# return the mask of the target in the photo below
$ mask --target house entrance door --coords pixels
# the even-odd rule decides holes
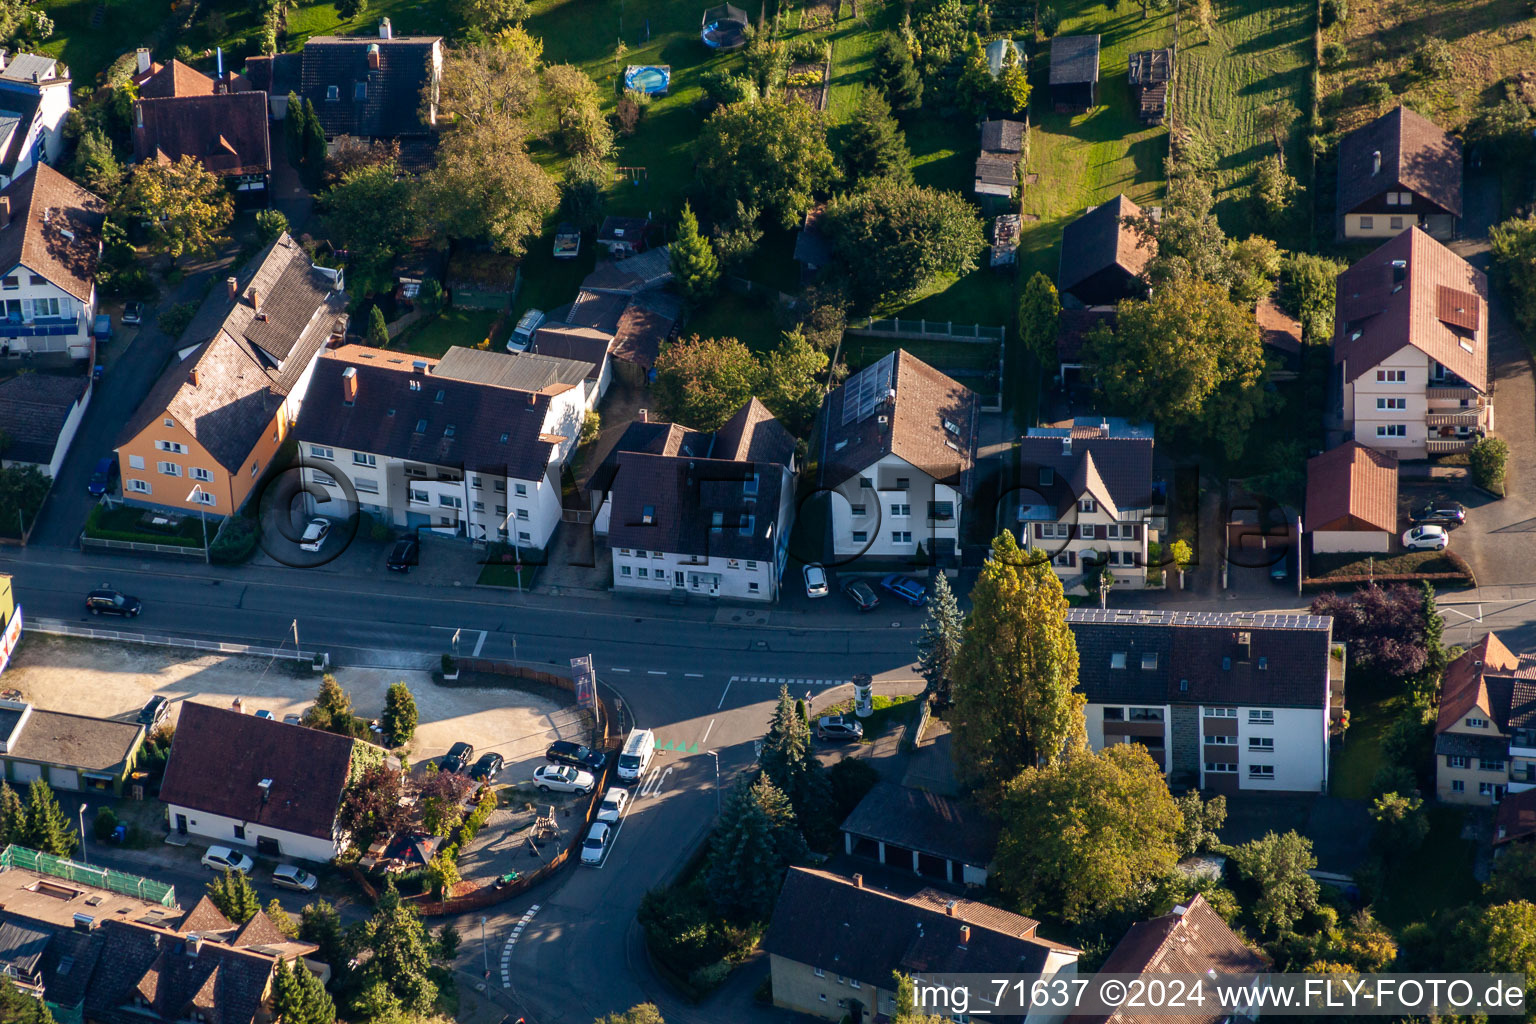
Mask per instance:
[[[188,821],[186,815],[182,814],[176,814],[176,829],[179,834],[186,835],[188,831]]]

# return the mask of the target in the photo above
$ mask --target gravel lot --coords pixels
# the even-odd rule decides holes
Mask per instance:
[[[4,686],[19,689],[25,699],[42,709],[107,717],[133,717],[152,695],[163,695],[173,701],[173,719],[183,699],[226,707],[236,696],[244,698],[247,713],[268,709],[277,717],[301,712],[312,703],[320,678],[307,672],[297,676],[291,663],[222,655],[194,656],[180,649],[27,634],[4,677]],[[442,754],[456,741],[470,742],[478,752],[495,750],[509,762],[503,778],[512,781],[528,777],[550,739],[587,740],[586,718],[573,708],[520,690],[439,687],[424,672],[339,668],[335,673],[358,715],[378,718],[388,686],[400,680],[410,686],[417,703],[420,723],[409,755],[414,763]]]

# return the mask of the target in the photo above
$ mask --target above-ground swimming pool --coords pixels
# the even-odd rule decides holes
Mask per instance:
[[[638,66],[627,66],[624,78],[624,86],[626,90],[651,95],[664,95],[668,92],[670,83],[670,66],[656,66],[652,65]]]

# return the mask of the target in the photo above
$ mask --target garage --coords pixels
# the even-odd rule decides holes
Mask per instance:
[[[80,781],[79,772],[75,769],[55,766],[50,768],[49,775],[49,784],[53,789],[75,791],[80,789]]]
[[[138,724],[26,707],[14,716],[9,736],[0,736],[4,743],[10,778],[18,788],[43,779],[55,790],[75,792],[86,787],[120,793],[123,780],[131,770],[144,737],[144,727]]]
[[[40,765],[26,762],[10,761],[10,775],[13,781],[25,784],[42,779],[42,770]]]

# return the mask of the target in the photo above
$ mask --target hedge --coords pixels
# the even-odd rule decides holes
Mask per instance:
[[[259,536],[259,532],[255,522],[248,518],[240,517],[226,523],[219,534],[210,544],[209,555],[211,561],[221,564],[238,564],[248,559],[255,550]]]

